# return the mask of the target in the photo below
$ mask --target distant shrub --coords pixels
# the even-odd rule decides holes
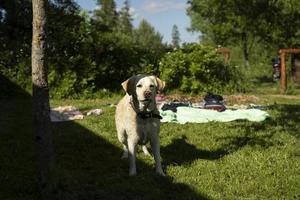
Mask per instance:
[[[6,68],[0,66],[0,74],[4,76],[5,77],[7,81],[1,83],[1,84],[5,84],[9,82],[8,81],[17,85],[25,92],[30,93],[32,89],[31,70],[31,60],[29,59],[23,59],[23,60],[18,63],[17,63],[15,67],[10,67]],[[3,94],[5,90],[1,91],[2,92],[1,96],[14,96],[14,90],[6,90],[8,94]],[[9,88],[11,84],[7,84],[9,85],[2,85],[1,88],[5,87]]]
[[[244,84],[242,84],[242,77],[240,72],[233,66],[223,64],[223,58],[216,52],[214,48],[207,46],[195,44],[185,46],[183,49],[173,52],[167,53],[162,59],[159,66],[160,72],[160,77],[167,82],[168,89],[179,89],[180,91],[193,93],[208,92],[222,93],[225,92],[241,92],[245,90]]]
[[[50,97],[55,98],[89,98],[93,97],[93,94],[95,90],[94,78],[93,76],[89,77],[86,77],[76,73],[76,72],[68,70],[62,74],[59,74],[54,70],[50,72],[48,77],[49,81],[50,93]]]

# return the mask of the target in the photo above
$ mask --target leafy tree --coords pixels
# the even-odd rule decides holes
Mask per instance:
[[[47,22],[47,62],[49,70],[49,76],[50,96],[61,98],[73,97],[77,98],[82,97],[92,97],[99,90],[103,88],[112,90],[118,88],[121,81],[135,73],[152,72],[157,73],[158,64],[160,59],[164,53],[165,46],[162,42],[162,37],[148,22],[144,22],[136,29],[132,28],[132,33],[126,33],[129,29],[124,28],[121,32],[119,29],[110,25],[103,25],[100,18],[95,15],[91,17],[86,13],[82,12],[77,4],[72,0],[50,0],[46,8]],[[32,23],[31,22],[32,17],[31,0],[26,0],[6,1],[0,0],[0,47],[2,47],[0,54],[0,69],[2,74],[28,90],[32,89],[30,79],[31,71],[30,64]],[[113,22],[120,23],[123,14],[125,20],[125,13],[129,14],[129,0],[124,6],[123,12],[113,14],[116,18]],[[115,5],[114,1],[100,1],[104,5]],[[101,3],[99,11],[104,8]],[[111,79],[106,79],[108,75]]]
[[[94,37],[93,41],[95,46],[94,58],[96,65],[95,83],[97,88],[103,88],[110,89],[114,90],[119,88],[120,82],[124,80],[124,77],[128,77],[138,71],[140,59],[140,55],[133,39],[133,38],[125,34],[115,31],[117,32],[112,32],[98,33]]]
[[[135,30],[134,35],[135,38],[139,49],[144,52],[142,55],[143,65],[149,67],[149,64],[151,64],[152,68],[146,70],[146,71],[154,73],[158,73],[158,64],[160,59],[164,52],[165,46],[162,42],[163,37],[160,33],[156,31],[154,27],[148,22],[144,19],[142,19],[137,29]]]
[[[253,45],[257,41],[256,33],[258,29],[257,24],[261,15],[260,14],[263,8],[263,5],[259,6],[254,3],[257,1],[251,0],[246,3],[242,0],[230,1],[206,0],[198,0],[200,1],[191,0],[190,2],[189,0],[190,6],[187,13],[191,16],[192,22],[192,30],[197,30],[202,32],[204,40],[211,41],[216,45],[226,46],[232,44],[240,45],[243,51],[245,61],[248,63],[249,59],[249,53]]]
[[[97,72],[94,56],[95,54],[93,33],[96,32],[91,25],[89,16],[85,13],[78,15],[76,10],[73,14],[65,15],[61,16],[64,20],[59,21],[55,16],[49,22],[49,30],[52,34],[49,38],[50,42],[48,52],[49,56],[48,60],[49,62],[49,83],[51,88],[50,95],[62,98],[69,97],[79,97],[82,93],[91,95],[95,87],[94,83]],[[51,16],[55,14],[55,9],[51,15]],[[57,41],[57,37],[62,38]]]
[[[270,47],[291,46],[299,43],[299,19],[299,10],[300,8],[299,1],[295,0],[290,0],[286,1],[282,0],[273,1],[269,0],[246,0],[225,1],[211,0],[190,0],[189,3],[188,13],[192,21],[191,30],[200,31],[202,32],[204,41],[218,45],[224,46],[231,45],[239,46],[242,50],[246,64],[248,63],[250,54],[256,44],[264,44]]]
[[[97,0],[97,5],[99,8],[95,10],[94,9],[94,14],[93,18],[98,30],[103,31],[112,31],[117,28],[118,22],[118,14],[116,10],[116,4],[114,0]]]
[[[133,20],[131,15],[130,12],[130,5],[129,0],[125,0],[124,3],[124,5],[121,10],[119,14],[119,30],[124,33],[127,34],[132,34],[133,29],[132,20]]]
[[[49,67],[50,77],[49,81],[51,88],[50,93],[53,94],[57,87],[61,87],[60,83],[65,77],[64,73],[68,70],[72,70],[82,74],[75,83],[81,82],[85,77],[83,71],[91,69],[86,67],[90,57],[86,56],[89,52],[87,45],[82,44],[89,40],[85,38],[89,35],[88,31],[80,32],[79,25],[84,21],[83,17],[79,16],[79,6],[72,0],[56,0],[54,1],[49,1],[46,7],[47,23],[47,28],[48,32],[47,37],[47,62]],[[31,21],[32,17],[31,2],[30,0],[18,1],[0,1],[0,6],[5,12],[4,19],[0,21],[0,26],[4,28],[0,32],[0,40],[4,42],[0,44],[4,46],[1,52],[0,50],[0,67],[1,73],[20,85],[27,90],[31,89],[31,83],[30,79],[31,71],[30,63],[31,45],[32,22]],[[82,56],[82,59],[73,59],[77,56]],[[53,74],[55,74],[57,78],[53,80]],[[66,91],[72,91],[67,89],[66,89]],[[16,33],[17,37],[14,36]]]
[[[53,96],[62,98],[69,97],[80,97],[81,94],[92,94],[92,92],[95,87],[94,81],[96,74],[96,67],[93,58],[94,53],[93,36],[93,32],[96,32],[91,25],[89,16],[85,13],[81,13],[78,5],[72,1],[59,0],[51,3],[48,9],[48,51],[49,75],[50,95]]]
[[[180,46],[180,40],[181,42],[180,38],[180,34],[178,28],[176,24],[174,24],[172,28],[172,45],[176,48],[178,49]]]
[[[162,45],[162,40],[163,38],[161,34],[155,30],[155,29],[149,22],[144,19],[142,19],[138,27],[135,32],[135,35],[137,40],[142,47],[146,47],[147,48],[152,46],[154,48],[163,46]]]
[[[272,16],[268,17],[268,22],[273,25],[271,31],[267,32],[269,33],[268,38],[270,38],[270,42],[275,46],[279,48],[292,48],[299,47],[300,45],[300,2],[297,0],[279,0],[277,1],[270,1],[269,4],[271,4],[273,8],[272,10]]]
[[[0,49],[1,47],[0,56],[0,64],[1,70],[8,69],[14,71],[13,66],[24,63],[24,58],[30,57],[31,49],[30,43],[32,35],[31,22],[32,18],[31,1],[29,0],[20,0],[10,1],[0,0],[0,11],[1,15],[0,26]],[[30,75],[30,64],[28,67],[28,72]]]

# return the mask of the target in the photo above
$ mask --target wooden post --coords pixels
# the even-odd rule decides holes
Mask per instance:
[[[232,51],[228,48],[221,47],[216,49],[217,52],[222,54],[224,57],[224,64],[229,64],[230,55],[230,51]]]
[[[281,89],[284,93],[285,92],[287,88],[286,72],[285,56],[285,52],[280,51],[280,55],[281,71],[280,79]]]
[[[300,54],[300,48],[291,48],[287,49],[280,49],[279,51],[281,62],[280,60],[281,64],[281,82],[280,80],[281,88],[282,92],[285,92],[287,88],[287,84],[286,69],[285,56],[288,54]]]
[[[224,53],[224,64],[228,64],[229,63],[229,59],[230,55],[229,54],[231,53],[227,52],[229,53]]]

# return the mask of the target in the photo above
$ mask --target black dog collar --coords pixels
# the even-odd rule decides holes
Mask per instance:
[[[133,109],[137,114],[137,116],[141,118],[142,119],[152,118],[163,119],[159,114],[156,114],[152,112],[140,112],[135,108],[132,98],[132,97],[131,95],[130,104]]]
[[[153,113],[149,112],[151,113],[138,113],[137,116],[143,119],[152,118],[162,119],[162,117],[158,114]]]

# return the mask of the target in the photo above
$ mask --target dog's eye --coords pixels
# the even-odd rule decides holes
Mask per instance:
[[[142,86],[143,85],[139,84],[135,87],[141,88]]]
[[[152,84],[151,83],[150,88],[154,88],[156,86]]]

